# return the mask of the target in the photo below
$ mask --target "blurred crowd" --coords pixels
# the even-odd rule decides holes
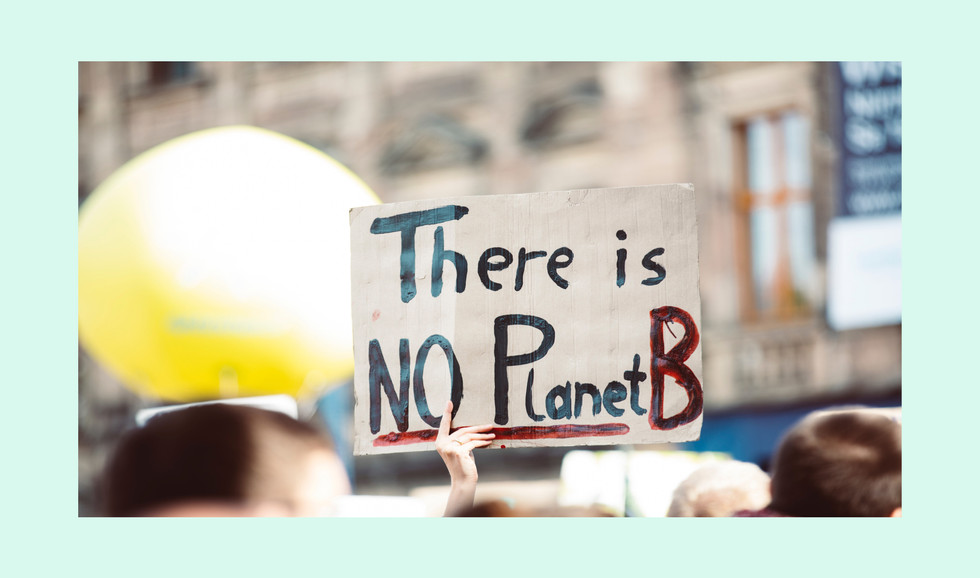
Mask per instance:
[[[105,514],[109,516],[317,516],[345,515],[339,505],[351,492],[351,484],[341,458],[324,430],[280,412],[239,404],[208,403],[160,413],[129,430],[119,444],[105,472]],[[696,469],[674,489],[667,517],[804,517],[901,516],[901,413],[854,407],[813,412],[794,425],[775,446],[769,473],[754,464],[731,460],[706,463]],[[477,517],[616,516],[601,504],[547,507],[526,507],[501,500],[475,501],[478,474],[474,452],[492,443],[491,425],[454,428],[443,419],[435,445],[448,470],[451,486],[445,510],[445,516]]]

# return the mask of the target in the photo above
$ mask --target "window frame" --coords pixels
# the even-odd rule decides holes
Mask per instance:
[[[788,104],[738,116],[730,121],[730,129],[732,152],[732,193],[735,266],[738,272],[739,310],[741,319],[747,323],[782,322],[812,318],[816,312],[816,303],[796,300],[792,272],[791,237],[788,209],[794,203],[804,202],[814,211],[813,187],[813,134],[814,118],[806,107]],[[770,207],[777,209],[777,238],[779,242],[777,260],[773,277],[773,307],[761,310],[757,303],[757,286],[753,276],[752,225],[751,220],[754,209]],[[754,193],[749,182],[749,151],[748,134],[749,126],[758,119],[765,119],[775,130],[771,131],[771,151],[774,156],[771,160],[776,188],[767,194]],[[786,146],[783,130],[786,113],[797,113],[808,122],[805,156],[810,175],[807,187],[790,187],[786,182]],[[815,213],[812,232],[813,263],[816,267],[816,248]]]

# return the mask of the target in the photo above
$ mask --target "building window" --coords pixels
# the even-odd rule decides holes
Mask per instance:
[[[489,147],[487,140],[479,134],[450,116],[441,115],[430,115],[399,130],[397,136],[384,150],[380,163],[382,171],[389,175],[407,174],[419,171],[477,164],[486,157]]]
[[[147,81],[150,86],[159,87],[184,82],[192,79],[194,72],[194,63],[190,62],[176,62],[166,61],[164,62],[149,62]]]
[[[813,309],[815,282],[815,240],[811,199],[810,126],[807,117],[795,111],[780,111],[751,118],[735,126],[735,188],[738,254],[741,286],[743,317],[750,321],[755,320],[785,319],[809,315]]]
[[[601,134],[602,122],[602,92],[598,83],[594,78],[574,85],[565,92],[534,101],[524,120],[521,130],[521,140],[530,147],[536,149],[546,149],[585,142],[596,138]]]

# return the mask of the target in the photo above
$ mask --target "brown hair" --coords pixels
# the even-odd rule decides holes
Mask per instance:
[[[793,516],[889,516],[901,506],[901,426],[890,418],[869,412],[847,411],[811,415],[801,421],[782,439],[773,461],[771,507],[781,513]]]
[[[191,407],[161,414],[153,418],[142,428],[131,430],[120,442],[107,468],[105,476],[105,510],[109,516],[140,515],[159,507],[174,503],[199,500],[232,504],[259,502],[275,502],[291,508],[296,482],[302,475],[308,459],[315,450],[333,451],[327,439],[313,426],[276,412],[245,406],[216,403]]]

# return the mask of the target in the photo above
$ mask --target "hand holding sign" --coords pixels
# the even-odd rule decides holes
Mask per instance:
[[[442,418],[435,444],[436,449],[450,473],[452,486],[445,515],[450,516],[472,506],[478,474],[472,450],[476,448],[489,446],[495,435],[487,432],[493,428],[492,424],[460,428],[451,433],[451,426],[453,403],[449,400]]]

